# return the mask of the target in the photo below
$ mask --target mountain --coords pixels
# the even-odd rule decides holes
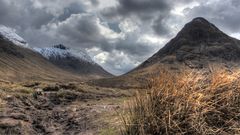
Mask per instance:
[[[38,53],[34,51],[28,47],[28,44],[23,38],[16,34],[14,30],[8,27],[1,25],[0,28],[0,81],[9,81],[13,82],[18,81],[32,81],[36,80],[47,81],[77,81],[81,80],[85,78],[74,75],[70,73],[59,68],[50,62],[48,60]]]
[[[101,67],[92,60],[85,52],[81,51],[77,51],[67,48],[62,45],[57,45],[53,47],[45,48],[36,48],[32,49],[28,44],[22,37],[15,33],[14,29],[7,27],[3,25],[0,25],[0,76],[1,80],[14,81],[42,80],[55,81],[75,81],[93,79],[113,76],[107,72]]]
[[[142,84],[146,84],[147,78],[158,74],[162,67],[162,66],[167,67],[174,72],[178,72],[182,69],[186,69],[187,68],[200,70],[209,69],[209,65],[213,64],[217,64],[218,66],[231,67],[240,65],[240,41],[236,39],[229,36],[217,28],[216,26],[205,19],[200,17],[194,19],[190,22],[186,24],[180,32],[161,49],[151,57],[134,69],[128,73],[119,77],[111,79],[112,80],[104,79],[98,80],[90,83],[98,85],[110,87],[138,87],[142,85]]]
[[[21,37],[17,34],[16,35],[15,30],[9,27],[3,26],[5,25],[0,25],[0,38],[7,40],[13,43],[13,44],[25,47],[28,47],[28,45],[26,41]]]
[[[35,81],[39,80],[44,81],[74,81],[78,80],[83,79],[78,76],[76,76],[57,67],[51,63],[46,59],[39,54],[31,50],[31,49],[18,46],[7,40],[0,37],[0,81],[9,81],[13,82],[20,81]]]
[[[240,41],[227,35],[220,30],[213,24],[209,22],[203,18],[199,17],[194,19],[190,22],[185,25],[183,29],[179,32],[175,38],[174,38],[155,54],[150,58],[141,64],[140,66],[133,70],[133,71],[145,68],[153,65],[157,63],[172,64],[180,63],[185,65],[191,68],[202,68],[206,67],[210,63],[215,62],[219,63],[238,62],[240,61]]]
[[[98,78],[107,77],[111,77],[112,75],[106,71],[100,66],[92,60],[90,56],[84,51],[80,50],[75,50],[68,48],[61,44],[51,47],[41,48],[34,48],[35,50],[41,54],[46,58],[52,63],[62,69],[70,72],[74,74],[82,75],[83,76],[87,76],[91,78]]]

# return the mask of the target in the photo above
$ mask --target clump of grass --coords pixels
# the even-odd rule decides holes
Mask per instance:
[[[104,129],[100,131],[99,135],[113,135],[117,134],[117,130],[116,132],[117,129],[111,128],[112,127],[105,129]]]
[[[231,73],[224,70],[213,70],[216,72],[201,72],[191,71],[178,74],[173,74],[166,69],[161,71],[160,77],[152,79],[149,84],[149,92],[144,94],[138,93],[130,105],[127,115],[123,117],[124,127],[122,134],[127,135],[134,135],[138,134],[141,135],[150,134],[155,135],[164,134],[168,135],[177,134],[183,135],[188,134],[214,135],[217,134],[240,134],[240,82],[239,78],[240,76],[238,72]]]
[[[25,87],[17,83],[0,83],[0,87],[1,91],[3,91],[9,94],[16,93],[29,94],[33,93],[34,90],[30,88]]]

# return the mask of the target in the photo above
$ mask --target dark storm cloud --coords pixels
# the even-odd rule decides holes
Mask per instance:
[[[14,1],[8,0],[10,1],[1,0],[0,3],[0,11],[1,9],[0,16],[0,23],[8,26],[15,27],[17,26],[26,29],[24,28],[30,27],[39,28],[43,25],[48,23],[48,22],[52,20],[53,16],[45,11],[46,10],[37,9],[32,7],[32,2],[27,0],[23,0],[20,2]]]
[[[56,34],[59,35],[64,36],[66,40],[65,41],[65,42],[69,42],[75,47],[89,48],[96,47],[100,48],[104,51],[110,51],[113,49],[109,42],[107,40],[104,35],[101,34],[99,20],[96,16],[89,14],[75,14],[77,15],[73,15],[70,17],[65,21],[59,24],[58,27]]]
[[[10,18],[12,16],[9,16],[8,7],[7,7],[5,2],[4,1],[0,1],[0,11],[1,23],[5,23],[6,22],[6,18]]]
[[[91,0],[92,5],[97,6],[99,5],[99,1],[97,0]]]
[[[98,26],[97,26],[95,21],[96,21],[94,17],[90,15],[72,15],[67,21],[62,24],[60,24],[58,28],[58,32],[64,35],[73,40],[81,41],[81,43],[86,43],[98,41],[100,40],[99,30]]]
[[[164,0],[118,0],[119,4],[117,7],[106,9],[103,12],[104,15],[110,17],[117,16],[115,15],[129,16],[133,15],[138,17],[144,20],[148,19],[154,16],[155,15],[151,13],[160,12],[165,12],[169,10],[170,8],[169,4]]]
[[[168,35],[170,32],[167,25],[164,21],[164,20],[170,13],[172,3],[170,3],[166,0],[118,0],[119,4],[117,7],[107,8],[109,9],[104,9],[102,12],[103,16],[107,17],[108,18],[114,18],[118,17],[123,18],[129,17],[132,18],[136,17],[140,19],[144,25],[148,25],[151,24],[151,27],[155,33],[161,35],[159,36]]]
[[[154,21],[152,27],[155,32],[156,33],[161,36],[166,36],[170,33],[169,29],[170,30],[167,25],[165,21],[165,17],[166,19],[165,15],[161,15],[155,20]]]
[[[85,48],[89,48],[96,47],[100,48],[102,51],[111,52],[115,50],[121,51],[127,54],[135,55],[140,56],[148,54],[151,52],[152,48],[151,48],[145,44],[136,42],[137,36],[139,36],[135,34],[131,34],[127,35],[124,39],[117,39],[116,38],[115,43],[110,43],[109,39],[106,39],[105,35],[101,34],[99,20],[96,16],[88,14],[83,14],[79,15],[73,15],[67,20],[58,26],[57,34],[59,34],[65,37],[66,37],[67,41],[71,41],[71,44],[75,46],[75,47],[80,46]],[[108,28],[110,27],[105,27]]]
[[[50,34],[55,32],[51,31],[46,31],[42,30],[42,27],[46,27],[49,24],[54,23],[58,23],[64,21],[69,18],[72,14],[77,14],[85,12],[85,8],[82,4],[81,2],[73,1],[68,1],[64,2],[64,1],[54,3],[54,2],[46,0],[47,1],[29,0],[23,0],[19,1],[11,0],[0,0],[0,24],[1,24],[12,27],[18,30],[17,33],[18,33],[29,42],[29,44],[33,45],[34,46],[46,46],[49,44],[58,43],[62,41],[57,39],[57,37],[52,37],[54,36]],[[59,3],[61,5],[59,5],[55,3]],[[35,4],[39,4],[40,5],[35,5]],[[49,5],[54,5],[52,6]]]
[[[29,0],[23,0],[19,1],[11,0],[0,0],[0,23],[6,25],[13,27],[17,26],[23,29],[25,29],[31,27],[38,29],[42,26],[46,25],[52,21],[60,22],[63,21],[68,18],[73,14],[83,13],[86,9],[85,8],[82,4],[81,2],[74,1],[70,2],[66,1],[67,2],[57,2],[55,3],[51,1],[46,0],[47,1]],[[36,7],[35,5],[36,3],[40,3],[40,7]],[[51,2],[53,6],[54,5],[53,7],[49,6]],[[60,5],[56,4],[59,3]]]
[[[136,42],[137,37],[136,36],[138,35],[129,35],[123,40],[119,40],[116,44],[116,48],[114,49],[125,52],[127,54],[129,54],[133,56],[139,57],[143,57],[147,55],[152,52],[153,48],[152,47],[147,45],[146,43]]]

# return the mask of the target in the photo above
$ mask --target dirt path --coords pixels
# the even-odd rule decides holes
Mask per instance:
[[[36,134],[41,135],[82,135],[105,134],[116,134],[116,127],[120,124],[120,120],[118,116],[117,111],[123,109],[123,101],[127,98],[122,95],[95,94],[91,93],[79,92],[67,90],[63,90],[59,91],[52,91],[37,93],[30,94],[12,95],[5,96],[6,106],[0,110],[0,134],[7,134],[32,135]]]

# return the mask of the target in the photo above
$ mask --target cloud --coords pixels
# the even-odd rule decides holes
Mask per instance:
[[[152,27],[155,33],[156,33],[161,36],[166,36],[171,33],[170,32],[169,30],[171,29],[169,29],[167,23],[165,21],[165,17],[159,16],[158,19],[154,20]]]
[[[156,12],[165,12],[169,10],[169,6],[167,2],[164,0],[126,0],[118,0],[118,6],[109,8],[102,11],[103,15],[108,17],[119,16],[125,17],[128,16],[136,16],[143,20],[146,20],[153,17],[154,16]]]
[[[104,68],[108,69],[116,74],[123,73],[130,70],[135,67],[137,63],[143,59],[145,59],[156,50],[156,46],[145,42],[146,43],[139,42],[141,35],[136,34],[136,30],[137,31],[141,30],[138,26],[134,27],[135,24],[128,20],[124,21],[120,24],[119,23],[119,28],[121,32],[116,32],[110,28],[106,22],[100,20],[98,16],[86,13],[79,14],[74,14],[64,21],[57,23],[53,23],[44,28],[50,32],[54,31],[55,33],[49,35],[54,35],[54,37],[58,37],[61,39],[61,43],[69,44],[75,48],[84,48],[87,50],[89,50],[93,57],[97,56],[96,59],[101,64],[103,64]],[[98,51],[91,51],[92,48],[97,48]],[[133,62],[129,62],[130,60]]]
[[[48,22],[52,19],[52,15],[48,13],[43,10],[36,9],[31,6],[32,4],[32,2],[27,0],[23,0],[20,2],[15,1],[11,0],[7,1],[5,0],[1,0],[0,3],[0,8],[1,12],[0,15],[1,21],[0,19],[1,24],[3,24],[9,26],[14,27],[18,26],[23,28],[32,27],[39,28],[42,24],[46,24]]]
[[[206,18],[218,26],[223,30],[228,32],[229,33],[235,32],[239,32],[240,28],[240,18],[239,16],[240,12],[239,7],[240,9],[240,2],[237,0],[228,0],[224,1],[218,0],[211,0],[213,1],[204,2],[200,2],[199,5],[192,8],[185,9],[185,16],[189,18],[192,18],[197,16],[201,16]]]
[[[49,33],[53,32],[54,37],[61,37],[60,41],[64,43],[72,45],[72,47],[78,47],[82,48],[89,49],[93,47],[97,47],[104,51],[111,51],[114,47],[112,43],[116,42],[117,39],[120,38],[120,34],[117,33],[112,30],[103,22],[96,16],[88,13],[83,13],[79,14],[72,14],[69,18],[64,21],[55,23],[52,23],[45,27],[47,33]]]
[[[99,1],[97,0],[91,0],[92,5],[97,6],[99,5]]]
[[[118,0],[118,5],[114,7],[106,8],[105,9],[101,11],[101,14],[108,19],[113,20],[118,22],[127,19],[125,18],[129,18],[137,22],[142,26],[150,31],[150,30],[156,34],[160,36],[168,36],[172,35],[170,30],[169,25],[166,20],[171,16],[171,13],[172,9],[177,2],[174,1],[170,2],[166,0]],[[182,1],[182,3],[186,3],[188,1],[186,0],[187,1]]]

